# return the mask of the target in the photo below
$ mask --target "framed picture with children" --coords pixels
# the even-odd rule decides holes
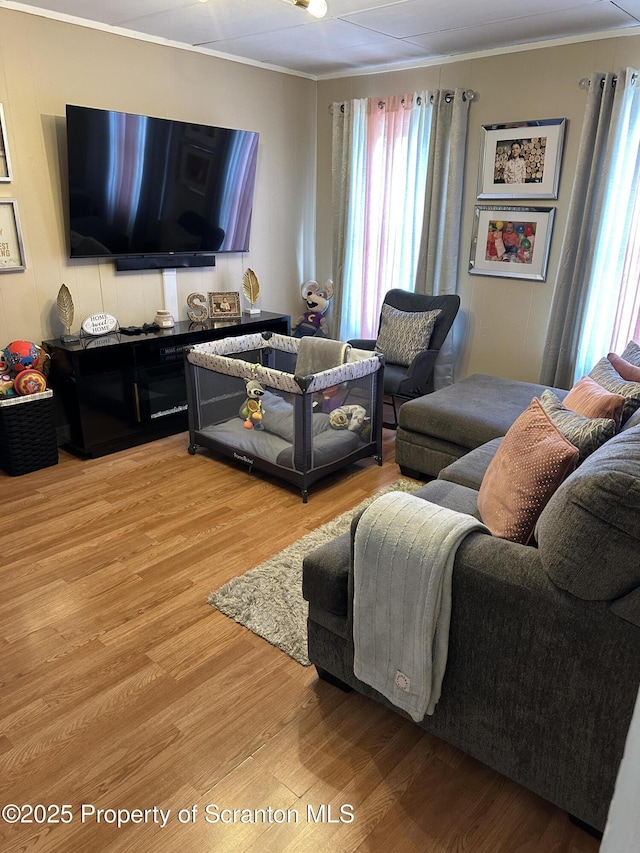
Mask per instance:
[[[558,118],[506,124],[484,125],[482,131],[477,198],[481,199],[524,198],[557,199],[566,119]]]
[[[472,243],[469,264],[469,274],[528,279],[542,281],[546,280],[551,238],[555,208],[490,205],[476,205]]]

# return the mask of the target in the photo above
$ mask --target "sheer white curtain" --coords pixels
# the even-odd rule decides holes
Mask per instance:
[[[625,69],[617,75],[610,127],[615,130],[614,144],[608,149],[604,169],[607,180],[602,196],[601,208],[593,241],[593,259],[590,273],[591,285],[589,291],[584,322],[577,355],[574,379],[578,379],[590,370],[597,361],[609,351],[623,284],[623,276],[626,248],[629,243],[633,221],[632,213],[638,184],[638,152],[640,145],[640,91],[636,83],[638,71]]]
[[[591,368],[611,347],[624,280],[625,258],[631,237],[632,214],[638,189],[640,132],[640,95],[637,83],[638,71],[627,67],[616,74],[597,73],[591,76],[570,206],[551,312],[540,379],[542,383],[568,388]]]
[[[630,234],[624,259],[621,282],[621,286],[610,349],[619,354],[630,340],[640,341],[640,185],[636,185],[635,198],[631,220]],[[640,149],[637,156],[640,162]]]
[[[339,339],[376,338],[382,301],[387,290],[393,287],[414,290],[423,225],[429,149],[434,109],[430,92],[412,94],[381,99],[362,99],[333,105],[333,222],[334,294],[331,325],[332,336]]]

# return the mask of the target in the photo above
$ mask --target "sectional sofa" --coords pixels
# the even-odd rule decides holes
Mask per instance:
[[[548,434],[566,466],[540,514],[528,519],[526,529],[499,531],[505,506],[490,495],[501,472],[498,462],[512,453],[506,480],[522,469],[538,471],[535,448],[530,452],[512,439],[522,425],[542,419],[540,399],[548,388],[485,377],[461,383],[401,407],[399,462],[409,470],[437,477],[414,492],[419,498],[472,516],[491,518],[492,535],[476,531],[465,538],[456,553],[453,570],[448,658],[439,703],[419,725],[564,809],[578,821],[602,831],[640,682],[640,410],[615,426],[615,433],[583,459],[562,444],[565,435]],[[360,520],[354,519],[352,530],[309,554],[303,564],[303,593],[309,604],[308,633],[309,658],[323,678],[359,691],[405,714],[353,673],[353,544]],[[563,412],[559,397],[568,393],[556,389],[554,409]],[[431,413],[418,432],[418,411]]]

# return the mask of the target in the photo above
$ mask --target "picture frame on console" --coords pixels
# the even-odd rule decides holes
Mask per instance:
[[[482,132],[477,197],[481,199],[518,198],[547,199],[557,199],[566,122],[565,118],[555,118],[504,124],[483,125]]]
[[[10,182],[12,179],[12,174],[6,128],[3,105],[0,102],[0,182]]]
[[[24,271],[26,267],[22,236],[16,199],[0,199],[0,272]]]
[[[213,320],[223,320],[240,319],[242,315],[240,297],[240,292],[208,292],[209,310],[209,317]]]
[[[555,208],[546,207],[491,205],[476,205],[469,265],[469,274],[546,281]]]

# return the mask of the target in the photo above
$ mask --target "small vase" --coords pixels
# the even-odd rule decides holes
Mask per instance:
[[[154,322],[162,329],[172,328],[175,324],[174,319],[169,310],[158,310],[154,319]]]

